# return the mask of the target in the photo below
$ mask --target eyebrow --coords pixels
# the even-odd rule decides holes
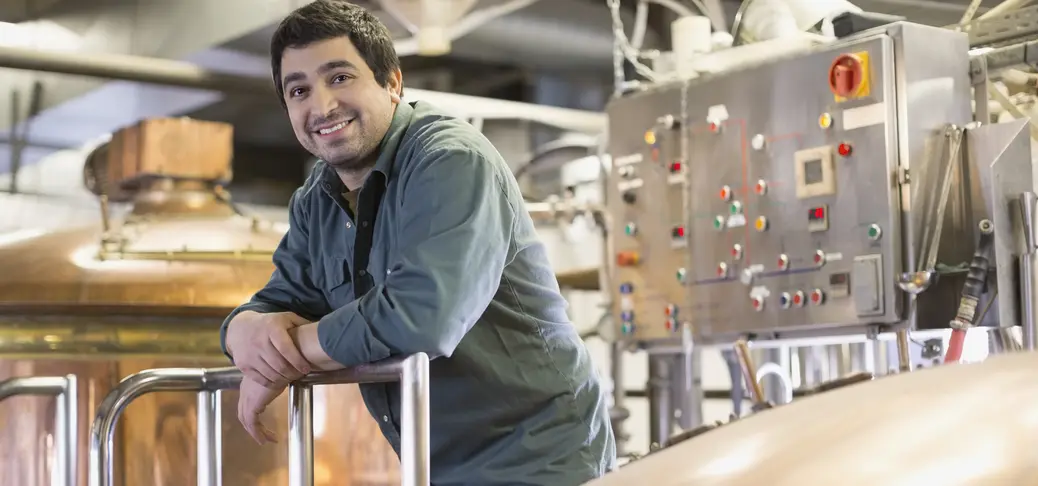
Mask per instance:
[[[350,69],[356,69],[356,66],[348,61],[344,60],[333,60],[323,64],[316,70],[320,75],[332,70],[345,68]],[[302,72],[293,72],[283,76],[282,84],[286,85],[290,83],[305,80],[307,76]]]

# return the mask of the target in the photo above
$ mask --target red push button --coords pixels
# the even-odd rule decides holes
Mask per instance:
[[[823,291],[819,289],[814,289],[811,293],[811,300],[812,304],[817,305],[821,305],[825,299],[825,295]]]
[[[752,303],[754,310],[759,312],[763,310],[764,308],[764,300],[759,297],[753,297],[752,299]]]
[[[799,307],[803,306],[805,302],[805,294],[801,291],[796,291],[793,295],[792,302],[794,306]]]

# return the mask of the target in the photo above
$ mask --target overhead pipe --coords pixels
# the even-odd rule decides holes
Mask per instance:
[[[272,82],[266,78],[214,71],[181,61],[115,54],[68,52],[0,46],[0,68],[5,68],[155,84],[236,94],[274,96]],[[416,89],[406,89],[405,100],[424,100],[439,106],[460,117],[475,117],[485,119],[521,119],[572,131],[597,134],[606,128],[606,118],[602,113]]]

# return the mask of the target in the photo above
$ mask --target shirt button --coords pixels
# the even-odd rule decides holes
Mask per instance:
[[[387,269],[386,272],[387,275],[389,275],[393,272],[392,271],[391,269]]]
[[[361,269],[359,272],[359,275],[364,276],[368,275],[367,274],[366,270]]]
[[[366,228],[368,225],[369,224],[368,221],[362,221],[360,226]]]
[[[352,223],[347,221],[345,225],[347,229],[350,229],[352,227]]]
[[[389,417],[386,415],[382,415],[384,416],[382,418],[384,422],[388,422],[389,421]]]

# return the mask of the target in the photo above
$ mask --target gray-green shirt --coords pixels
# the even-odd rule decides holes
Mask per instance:
[[[351,366],[418,352],[430,354],[431,469],[433,485],[578,485],[604,474],[615,466],[615,446],[603,389],[588,352],[566,314],[567,303],[561,295],[545,249],[524,206],[518,184],[500,154],[475,128],[422,102],[398,105],[373,171],[359,193],[355,213],[343,199],[344,185],[331,168],[321,161],[290,200],[290,229],[273,256],[276,269],[268,284],[224,321],[245,309],[261,312],[290,311],[319,322],[318,333],[322,348],[340,364]],[[360,386],[366,405],[397,453],[400,449],[400,396],[395,384],[368,384]]]

